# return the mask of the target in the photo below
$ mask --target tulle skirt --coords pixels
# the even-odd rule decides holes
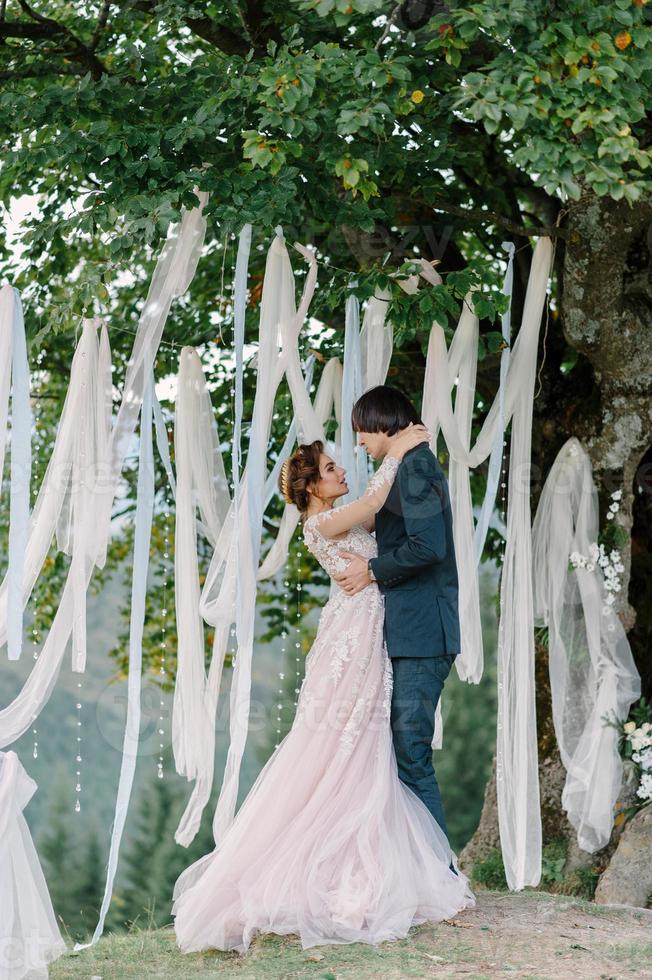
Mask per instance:
[[[22,811],[36,789],[36,784],[26,773],[15,752],[11,751],[6,753],[0,752],[0,977],[4,980],[46,980],[48,973],[47,965],[66,951],[66,946],[60,934],[52,907],[47,886],[27,824]]]
[[[325,944],[363,942],[372,944],[404,937],[412,925],[445,919],[476,903],[464,876],[449,869],[453,859],[447,839],[424,804],[399,780],[390,729],[391,665],[382,637],[383,601],[378,590],[369,588],[350,598],[338,592],[323,608],[317,636],[308,656],[294,726],[269,759],[219,846],[183,872],[175,885],[173,910],[177,943],[184,953],[212,948],[245,952],[258,933],[297,934],[304,948]]]

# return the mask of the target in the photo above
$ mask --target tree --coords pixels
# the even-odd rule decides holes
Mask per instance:
[[[104,879],[104,858],[95,824],[83,828],[83,835],[80,840],[79,828],[74,822],[74,798],[67,773],[61,768],[60,775],[54,783],[49,800],[47,827],[38,841],[38,852],[42,862],[50,895],[57,919],[75,940],[82,941],[92,933],[103,893]]]
[[[97,825],[93,823],[87,830],[84,845],[81,851],[77,883],[75,891],[75,904],[80,923],[84,924],[86,937],[90,937],[94,930],[99,913],[104,891],[106,859],[100,843]]]
[[[169,923],[174,883],[182,871],[196,860],[214,848],[210,814],[214,808],[208,805],[198,834],[188,848],[179,847],[174,840],[174,834],[187,800],[186,783],[174,775],[172,760],[168,757],[166,761],[166,776],[160,780],[154,771],[143,785],[137,804],[135,819],[131,825],[131,833],[122,855],[118,882],[107,922],[110,928],[118,929],[132,924],[142,928],[151,922],[161,926]]]
[[[530,263],[530,237],[548,233],[556,243],[552,300],[543,335],[535,406],[533,504],[554,454],[571,433],[583,439],[592,458],[604,513],[611,491],[622,488],[623,502],[615,525],[626,567],[620,613],[629,631],[648,696],[652,680],[647,648],[651,624],[643,603],[651,571],[646,559],[652,534],[649,487],[652,350],[649,236],[652,206],[650,177],[650,29],[646,0],[572,1],[564,5],[518,0],[481,4],[419,0],[277,0],[175,3],[170,0],[126,0],[120,3],[47,3],[47,14],[20,0],[0,7],[0,74],[5,86],[0,97],[0,196],[6,208],[16,194],[38,194],[39,211],[26,222],[21,269],[4,249],[3,267],[26,292],[32,343],[44,346],[52,369],[68,363],[70,334],[82,307],[106,311],[119,329],[131,330],[155,248],[170,221],[193,202],[193,186],[209,191],[209,247],[191,292],[172,317],[167,341],[210,345],[215,366],[214,394],[223,439],[230,435],[228,371],[219,355],[232,338],[231,303],[221,284],[234,261],[234,236],[245,220],[255,223],[255,245],[264,246],[279,222],[289,238],[314,243],[321,262],[320,285],[312,312],[334,330],[317,342],[324,354],[341,352],[344,297],[353,288],[363,300],[379,285],[391,288],[396,348],[392,371],[409,394],[419,397],[428,331],[434,316],[455,322],[461,299],[473,283],[481,330],[476,429],[496,389],[501,241],[509,237],[517,247],[513,322],[518,325]],[[539,650],[541,775],[551,788],[550,823],[559,825],[558,768],[545,691],[545,651]],[[407,297],[388,276],[418,255],[439,260],[444,285]],[[254,339],[264,253],[253,248],[247,338]],[[112,331],[119,383],[130,348],[130,334]],[[278,447],[288,402],[283,389],[273,433]],[[172,370],[174,349],[164,347],[157,370]],[[251,406],[256,377],[246,372],[246,412]]]
[[[50,895],[57,919],[63,922],[69,927],[75,914],[75,904],[70,893],[70,866],[71,856],[74,852],[71,815],[73,807],[70,790],[67,786],[67,774],[61,769],[61,777],[55,782],[52,792],[47,829],[42,835],[38,843],[38,852],[42,861]]]

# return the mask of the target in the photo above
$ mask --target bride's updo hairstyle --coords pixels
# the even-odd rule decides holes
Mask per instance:
[[[324,445],[322,441],[317,440],[309,444],[300,445],[294,453],[284,462],[279,475],[278,485],[281,493],[288,503],[293,503],[304,516],[307,511],[310,497],[308,486],[316,483],[320,478],[320,460]]]

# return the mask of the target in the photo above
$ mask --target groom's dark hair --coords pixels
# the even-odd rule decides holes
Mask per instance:
[[[401,390],[385,385],[379,385],[365,392],[354,404],[352,412],[352,426],[354,431],[371,433],[384,432],[391,436],[411,424],[423,424],[421,419],[410,399]]]

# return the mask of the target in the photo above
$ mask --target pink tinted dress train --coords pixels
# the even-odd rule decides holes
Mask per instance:
[[[377,943],[404,937],[412,925],[440,921],[476,904],[465,875],[450,870],[452,855],[448,841],[424,803],[399,780],[390,727],[392,667],[383,638],[384,600],[375,583],[349,597],[333,582],[333,591],[322,611],[315,640],[308,656],[293,727],[267,762],[219,846],[183,872],[175,885],[173,910],[177,943],[184,953],[214,948],[244,953],[258,933],[297,934],[303,947],[350,942]],[[304,525],[304,542],[331,577],[347,565],[338,553],[340,548],[369,557],[376,555],[376,539],[361,526],[353,526],[343,537],[327,538],[319,530],[336,510],[308,517]],[[391,485],[399,462],[388,456],[371,482],[369,492]]]

